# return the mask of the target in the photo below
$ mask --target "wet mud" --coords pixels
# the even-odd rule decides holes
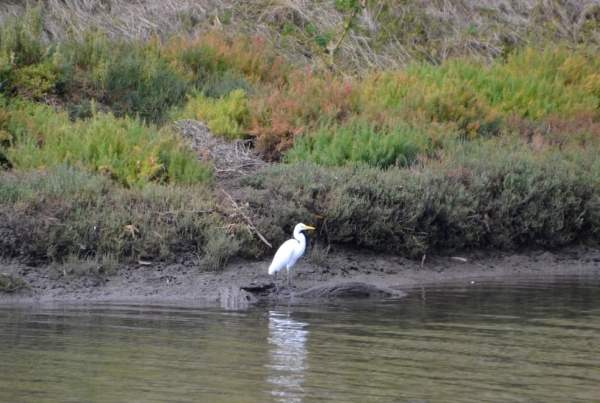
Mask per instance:
[[[424,260],[415,260],[342,246],[333,246],[324,263],[316,266],[306,254],[291,271],[292,300],[302,300],[340,298],[370,298],[401,297],[403,292],[418,289],[419,286],[462,282],[466,284],[492,278],[509,280],[524,277],[546,281],[555,276],[568,275],[600,275],[600,250],[591,248],[573,247],[556,250],[493,251],[473,253],[462,253],[451,256],[426,256]],[[271,300],[289,300],[285,271],[278,275],[280,294],[276,296],[274,278],[266,273],[270,258],[254,261],[232,261],[220,272],[203,272],[198,269],[192,256],[181,258],[178,264],[149,263],[120,265],[115,275],[103,277],[92,274],[80,277],[66,276],[56,267],[31,267],[8,261],[0,262],[0,272],[24,280],[25,286],[14,292],[0,292],[0,304],[21,304],[51,302],[101,301],[120,302],[174,302],[181,301],[213,304],[233,308]]]

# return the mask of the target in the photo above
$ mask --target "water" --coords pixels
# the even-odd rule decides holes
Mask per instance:
[[[403,300],[334,302],[300,306],[271,305],[242,310],[226,310],[196,306],[94,304],[17,307],[0,307],[0,402],[558,402],[600,402],[600,279],[567,277],[541,284],[515,280],[510,283],[492,282],[415,289]]]

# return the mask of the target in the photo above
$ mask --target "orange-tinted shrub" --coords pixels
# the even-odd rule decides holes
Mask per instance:
[[[287,82],[279,81],[267,86],[263,94],[259,94],[250,100],[251,127],[250,134],[256,138],[256,144],[268,159],[278,159],[281,152],[289,148],[293,144],[294,136],[314,124],[317,120],[328,119],[334,122],[341,122],[356,112],[353,108],[350,100],[354,87],[351,82],[342,80],[336,77],[329,71],[321,78],[314,77],[308,69],[291,74]]]

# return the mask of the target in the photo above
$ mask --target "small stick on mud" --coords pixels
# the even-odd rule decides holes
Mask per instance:
[[[421,264],[420,268],[423,269],[424,263],[426,258],[426,254],[424,254],[422,258]]]
[[[262,235],[255,227],[249,217],[243,213],[237,204],[234,200],[231,195],[228,194],[225,190],[221,189],[222,191],[228,198],[236,210],[242,217],[247,223],[250,229],[254,231],[263,243],[264,243],[270,248],[272,248],[272,246]]]

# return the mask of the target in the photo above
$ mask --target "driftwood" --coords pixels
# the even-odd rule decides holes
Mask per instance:
[[[245,175],[260,168],[269,165],[262,160],[258,154],[252,150],[250,140],[242,140],[228,141],[224,139],[215,137],[207,126],[200,122],[192,119],[186,119],[174,122],[175,130],[182,136],[191,142],[191,146],[200,160],[213,161],[213,175],[217,180],[230,179]],[[255,233],[262,242],[270,248],[273,247],[256,228],[249,217],[245,214],[232,197],[225,190],[221,189],[230,201],[235,213],[245,222],[250,233]]]
[[[264,243],[270,248],[272,248],[272,246],[263,236],[256,228],[249,217],[245,214],[243,212],[232,197],[232,196],[228,194],[225,190],[221,189],[223,193],[227,196],[236,212],[242,217],[247,224],[250,231],[254,231],[259,238]]]

